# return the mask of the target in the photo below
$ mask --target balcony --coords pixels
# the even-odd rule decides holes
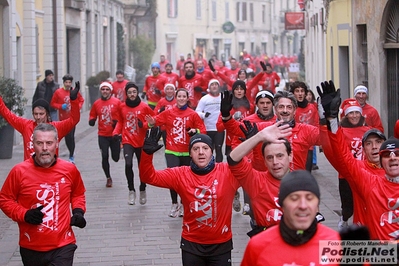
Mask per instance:
[[[125,5],[124,10],[124,14],[127,15],[131,15],[136,17],[140,17],[145,15],[148,10],[149,10],[150,6],[148,2],[148,0],[124,0],[123,2]]]

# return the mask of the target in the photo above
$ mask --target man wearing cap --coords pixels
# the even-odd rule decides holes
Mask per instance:
[[[290,91],[295,97],[298,103],[298,107],[295,113],[295,119],[296,123],[302,123],[311,125],[319,127],[319,118],[318,111],[315,105],[311,104],[306,100],[306,96],[308,91],[308,86],[303,82],[297,81],[290,84]],[[313,151],[314,147],[312,146],[308,151],[306,165],[305,169],[311,172],[313,167]]]
[[[161,76],[164,77],[165,81],[165,84],[175,84],[173,85],[177,88],[179,88],[178,79],[179,81],[179,75],[172,71],[173,70],[173,66],[171,63],[167,63],[165,66],[165,72],[162,73]]]
[[[240,183],[249,196],[251,204],[252,217],[251,225],[254,229],[247,234],[251,237],[260,232],[270,227],[279,223],[281,216],[281,208],[276,202],[281,179],[290,171],[289,167],[292,160],[291,146],[287,139],[281,140],[281,143],[273,143],[266,141],[267,137],[265,134],[270,127],[264,129],[248,139],[232,150],[227,160],[229,164],[230,169],[234,176]],[[257,145],[261,145],[262,160],[261,162],[264,166],[265,170],[257,170],[251,165],[252,158],[246,157]],[[288,138],[292,130],[287,124],[281,127],[286,129]],[[279,122],[274,127],[280,126],[283,122]]]
[[[241,265],[244,266],[287,265],[320,265],[319,246],[321,240],[340,240],[340,236],[337,232],[322,224],[317,223],[316,216],[318,212],[320,200],[320,191],[316,180],[308,171],[302,170],[298,170],[289,173],[281,179],[278,197],[278,203],[282,209],[282,217],[279,225],[273,227],[251,238],[246,248]],[[337,263],[331,265],[340,265]]]
[[[347,146],[341,144],[345,142],[342,130],[338,128],[338,114],[340,98],[340,89],[336,90],[332,81],[323,83],[322,89],[318,88],[319,93],[323,110],[327,120],[329,141],[334,144],[331,147],[336,160],[341,163],[340,170],[349,173],[346,177],[348,181],[356,184],[358,191],[364,202],[367,212],[366,226],[370,229],[371,239],[389,240],[399,237],[399,224],[397,221],[397,214],[399,211],[399,206],[398,202],[399,194],[399,139],[391,138],[383,142],[379,150],[380,160],[381,167],[384,169],[384,175],[373,173],[364,168],[356,166],[356,159],[348,150]]]
[[[368,88],[363,85],[359,85],[355,87],[354,92],[354,96],[357,102],[358,102],[362,109],[362,113],[366,120],[366,124],[372,128],[376,128],[380,130],[382,132],[384,132],[384,130],[379,113],[378,112],[374,107],[367,103],[368,95]]]
[[[164,86],[166,82],[165,78],[161,75],[160,74],[160,64],[157,62],[155,62],[151,64],[151,68],[152,74],[146,78],[141,97],[143,100],[146,96],[147,98],[147,102],[151,109],[154,109],[160,99],[164,96],[163,91]]]
[[[59,111],[59,120],[62,121],[68,119],[71,115],[70,89],[72,91],[72,85],[73,77],[69,74],[63,75],[63,87],[56,90],[50,103],[50,107],[51,106]],[[74,157],[75,143],[75,127],[73,127],[71,131],[65,136],[65,142],[67,147],[69,151],[69,160],[71,163],[75,163]],[[77,98],[79,105],[79,110],[83,107],[84,99],[78,91]]]
[[[71,108],[71,116],[65,120],[52,122],[50,115],[50,105],[45,99],[39,99],[32,103],[32,112],[33,120],[24,118],[16,115],[9,110],[4,103],[4,102],[0,94],[0,115],[15,129],[22,135],[24,150],[24,160],[29,159],[34,153],[32,138],[33,131],[36,126],[41,123],[50,123],[56,127],[58,134],[58,139],[59,141],[69,133],[76,125],[80,119],[79,101],[77,97],[80,87],[79,82],[77,82],[74,90],[70,90]]]
[[[194,67],[194,63],[191,61],[186,61],[184,64],[184,68],[185,72],[184,76],[180,77],[179,82],[179,84],[180,88],[184,88],[189,94],[189,107],[195,110],[199,101],[203,95],[204,92],[205,94],[207,84],[205,84],[201,75],[197,74]]]
[[[112,95],[118,99],[122,102],[124,102],[126,97],[125,91],[125,87],[128,82],[128,80],[124,78],[124,71],[122,70],[117,70],[115,76],[116,74],[116,80],[111,84],[113,89],[112,90]]]
[[[114,129],[112,134],[115,140],[122,141],[125,164],[125,173],[129,191],[128,198],[128,205],[136,205],[136,192],[134,184],[133,157],[135,154],[138,164],[140,160],[145,136],[148,126],[145,122],[145,115],[154,115],[153,110],[146,103],[142,102],[138,94],[138,86],[132,82],[128,82],[125,87],[126,99],[125,103],[122,103],[118,111],[116,127]],[[146,195],[146,184],[140,179],[140,183],[139,192],[140,190],[139,201],[142,206],[147,202]]]
[[[59,84],[54,81],[54,74],[52,70],[47,69],[46,71],[45,69],[45,77],[43,81],[38,82],[33,97],[32,102],[35,102],[38,98],[44,99],[49,103],[50,103],[54,93],[59,87]],[[57,109],[50,107],[50,116],[52,121],[58,121],[58,113]]]
[[[363,134],[361,141],[363,152],[363,160],[356,160],[354,167],[363,168],[367,170],[372,174],[384,176],[384,171],[381,167],[380,163],[379,148],[386,139],[385,135],[377,129],[370,129]],[[360,195],[358,189],[358,185],[350,179],[344,179],[348,181],[353,197],[353,224],[364,225],[368,215],[364,204],[364,200]],[[326,127],[321,130],[321,137],[323,149],[326,157],[334,168],[339,172],[341,186],[342,179],[350,175],[350,172],[346,172],[344,168],[341,167],[342,163],[338,161],[331,147]],[[347,223],[342,223],[343,219],[340,220],[341,228],[347,227]],[[348,145],[347,141],[346,143],[336,143],[333,145],[343,146]],[[346,149],[341,152],[349,152],[353,154],[351,149]],[[353,146],[359,145],[358,143]]]
[[[201,98],[197,106],[196,111],[201,118],[204,122],[206,129],[206,133],[213,141],[213,147],[212,147],[215,151],[215,156],[216,162],[223,162],[223,157],[222,148],[224,140],[225,134],[224,130],[218,131],[217,128],[217,122],[219,117],[220,109],[220,82],[216,79],[211,79],[208,84],[208,94]]]
[[[106,177],[106,187],[112,187],[112,180],[110,172],[109,155],[109,148],[111,151],[111,157],[115,162],[119,162],[120,152],[120,144],[119,139],[113,139],[113,129],[115,128],[118,118],[118,113],[121,103],[121,101],[117,98],[112,96],[113,86],[107,82],[100,83],[99,89],[102,97],[94,102],[89,114],[89,125],[94,126],[97,119],[98,119],[98,142],[102,158],[102,168]]]
[[[239,184],[229,170],[227,163],[216,163],[213,154],[211,137],[203,134],[197,134],[191,137],[189,144],[189,148],[191,160],[190,166],[183,166],[159,170],[155,170],[152,162],[153,154],[163,146],[158,144],[160,133],[155,129],[151,129],[145,140],[142,157],[139,167],[140,174],[144,181],[155,186],[173,189],[181,196],[184,207],[184,211],[181,244],[182,254],[182,262],[183,266],[194,265],[217,265],[226,266],[231,265],[232,235],[231,221],[232,217],[231,209],[234,196]],[[279,142],[278,138],[283,137],[282,128],[270,127],[268,131],[268,141]]]

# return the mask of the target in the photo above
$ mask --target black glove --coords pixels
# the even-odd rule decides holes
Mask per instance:
[[[209,60],[208,63],[208,65],[211,71],[214,72],[215,72],[215,69],[211,60]]]
[[[194,91],[197,92],[203,92],[203,89],[201,87],[197,86],[195,88],[194,86]]]
[[[30,223],[28,224],[38,225],[42,223],[43,221],[44,213],[41,212],[44,206],[42,205],[38,207],[37,208],[28,210],[25,214],[24,217],[25,222]]]
[[[195,132],[189,131],[192,129],[189,127],[185,130],[187,130],[189,136],[191,137],[195,135],[196,134],[197,134],[196,130]]]
[[[116,142],[121,142],[122,138],[123,137],[119,134],[120,135],[115,135],[113,136],[113,140]]]
[[[246,120],[243,121],[243,122],[245,126],[245,129],[244,126],[240,124],[239,126],[242,132],[244,133],[245,137],[246,138],[239,137],[240,140],[243,141],[252,137],[258,133],[258,129],[256,124],[255,122],[251,123],[250,121]]]
[[[153,154],[161,148],[163,147],[163,145],[159,145],[158,142],[160,140],[162,133],[162,131],[158,128],[160,127],[156,127],[149,130],[147,130],[147,132],[143,147],[143,151],[148,154]]]
[[[164,111],[165,111],[165,106],[162,106],[158,111],[158,113],[160,113]]]
[[[261,65],[263,71],[266,71],[267,70],[266,65],[263,61],[260,61],[260,65]]]
[[[96,125],[95,124],[96,119],[90,119],[89,121],[89,125],[92,126]]]
[[[84,217],[84,212],[83,210],[79,208],[76,208],[72,210],[73,215],[71,218],[70,226],[75,226],[80,228],[84,228],[86,225],[86,221]]]
[[[146,92],[142,92],[141,97],[143,99],[145,99],[146,96]]]
[[[80,88],[80,82],[78,81],[76,82],[75,83],[75,88],[70,90],[70,100],[75,100],[77,99]]]
[[[339,109],[341,102],[340,93],[340,89],[336,90],[333,81],[330,80],[329,82],[325,81],[321,83],[322,91],[319,86],[316,87],[321,99],[321,103],[323,107],[324,111],[324,114],[326,118],[337,118],[339,113]]]
[[[139,118],[138,120],[137,124],[138,122],[138,127],[141,128],[143,127],[143,123]]]
[[[205,118],[209,117],[209,116],[211,113],[210,112],[206,112],[205,114]]]
[[[220,111],[222,115],[222,117],[228,117],[230,116],[230,112],[233,107],[232,100],[232,93],[231,95],[229,91],[223,91],[225,92],[221,93],[221,98]]]
[[[160,95],[161,95],[161,91],[158,89],[156,89],[154,90],[155,94]]]

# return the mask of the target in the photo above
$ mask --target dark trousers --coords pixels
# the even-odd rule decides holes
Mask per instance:
[[[353,197],[351,189],[349,184],[346,179],[340,178],[339,181],[339,192],[341,200],[341,207],[342,211],[343,221],[348,221],[348,220],[353,214]]]
[[[73,264],[74,253],[78,246],[74,244],[70,244],[63,247],[48,251],[45,252],[37,251],[20,247],[20,253],[22,260],[24,266],[41,266],[45,265],[64,266],[72,266]]]
[[[133,160],[133,156],[135,153],[137,160],[138,165],[140,162],[142,147],[135,148],[129,144],[123,144],[123,150],[125,162],[125,173],[128,185],[129,191],[135,191],[134,184]],[[140,180],[140,191],[145,191],[146,187],[146,183],[145,183]]]
[[[220,132],[216,131],[207,131],[207,135],[212,139],[213,143],[213,148],[215,152],[215,161],[218,162],[222,162],[223,160],[222,146],[224,141],[225,133],[224,131]]]
[[[306,165],[306,170],[310,172],[312,171],[313,163],[313,150],[308,150]]]
[[[181,166],[188,166],[190,165],[191,157],[187,156],[176,156],[172,154],[165,154],[166,162],[168,168],[171,168]],[[170,193],[172,201],[172,204],[177,204],[178,202],[178,196],[177,192],[171,189],[170,188]]]
[[[120,145],[119,141],[114,140],[112,137],[98,136],[98,142],[101,153],[102,159],[102,168],[104,172],[106,177],[111,177],[110,173],[109,154],[109,148],[111,151],[111,156],[113,161],[118,162],[120,157]]]
[[[65,137],[65,142],[67,147],[69,151],[69,157],[70,157],[74,156],[75,144],[75,140],[74,136],[76,127],[74,127]]]
[[[192,253],[182,250],[182,260],[183,266],[193,266],[191,265],[200,266],[231,266],[231,251],[227,252],[223,254],[211,256],[204,256],[196,255]]]

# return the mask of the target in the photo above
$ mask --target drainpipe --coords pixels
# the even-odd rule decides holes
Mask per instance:
[[[56,13],[57,5],[57,0],[52,0],[53,16],[53,61],[54,67],[53,72],[54,70],[55,75],[54,75],[56,79],[54,80],[58,81],[58,55],[57,38],[58,40],[57,31],[57,11]]]

